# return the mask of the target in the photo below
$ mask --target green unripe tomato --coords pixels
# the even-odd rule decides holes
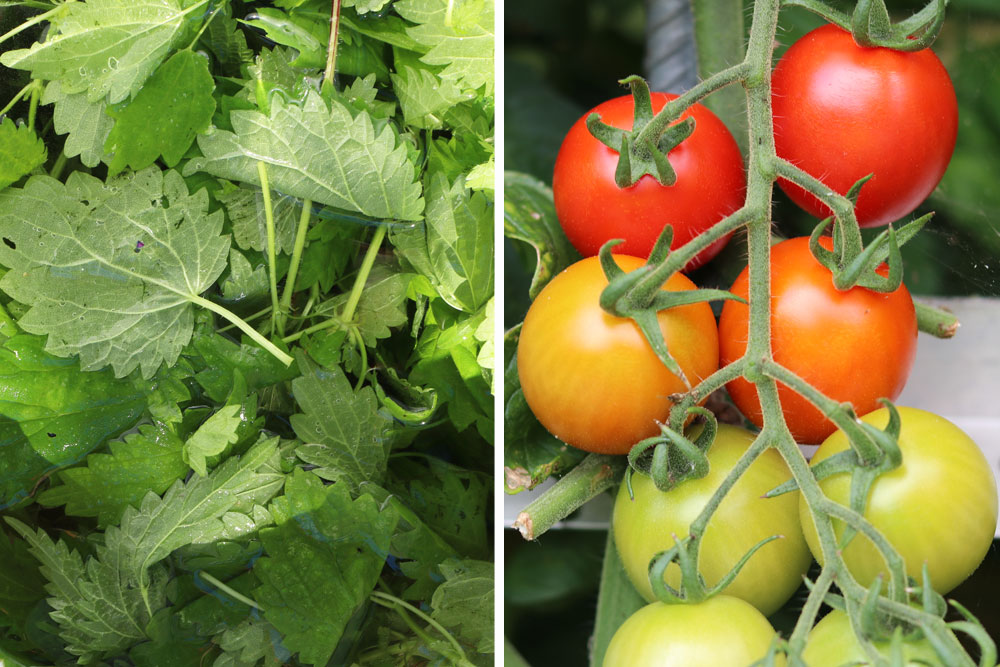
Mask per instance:
[[[847,614],[839,610],[833,610],[818,622],[810,632],[801,657],[809,667],[840,667],[846,664],[857,665],[861,667],[872,664],[853,632]],[[903,652],[907,667],[914,667],[940,664],[940,660],[930,644],[925,638],[917,641],[904,643]],[[883,641],[874,643],[880,654],[888,659],[891,651],[891,642]]]
[[[799,587],[812,559],[801,530],[798,512],[798,491],[767,500],[761,495],[788,480],[791,474],[779,453],[771,448],[763,452],[731,489],[708,524],[699,553],[699,569],[709,587],[718,583],[755,544],[772,535],[784,536],[765,545],[754,554],[724,592],[749,602],[766,615],[776,612]],[[636,474],[631,478],[635,496],[632,500],[624,483],[619,489],[612,520],[615,543],[629,578],[643,597],[649,601],[655,600],[648,578],[649,562],[655,554],[674,546],[673,534],[682,536],[755,438],[754,434],[738,427],[722,424],[708,453],[710,472],[706,477],[683,482],[667,492],[660,492],[648,476]],[[666,572],[666,582],[677,589],[680,584],[680,571],[677,563],[671,563]]]

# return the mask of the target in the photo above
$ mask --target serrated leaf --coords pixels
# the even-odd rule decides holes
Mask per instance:
[[[406,308],[408,285],[414,274],[404,273],[384,264],[376,264],[372,268],[356,308],[353,321],[366,344],[373,348],[379,339],[391,336],[391,329],[404,325],[408,320]],[[334,314],[341,310],[349,296],[345,294],[326,302],[316,310],[317,314]]]
[[[296,364],[287,367],[265,350],[255,345],[235,342],[215,333],[196,335],[193,345],[205,362],[206,366],[196,374],[195,378],[212,400],[224,402],[233,386],[235,373],[239,373],[244,378],[248,393],[294,378],[300,374]]]
[[[175,0],[91,0],[67,4],[63,12],[52,16],[50,32],[46,41],[34,44],[30,49],[20,49],[0,54],[0,63],[8,67],[32,71],[32,79],[59,80],[66,95],[87,91],[87,101],[94,102],[106,97],[108,103],[115,104],[136,93],[153,71],[182,40],[190,26],[189,17],[202,11],[208,0],[199,0],[190,4]]]
[[[10,118],[4,118],[0,124],[0,190],[7,187],[43,164],[47,156],[47,151],[45,145],[28,126],[17,127]]]
[[[407,31],[410,36],[428,50],[421,59],[426,64],[445,66],[440,77],[451,80],[461,87],[471,89],[485,88],[485,95],[493,95],[494,19],[494,0],[482,0],[458,4],[444,0],[398,0],[394,5],[395,10],[405,19],[418,24]]]
[[[431,601],[432,617],[448,628],[458,631],[459,637],[482,653],[492,653],[494,649],[493,633],[494,568],[491,562],[464,559],[447,561],[440,566],[445,580],[436,590]]]
[[[467,191],[461,179],[451,186],[443,174],[437,174],[428,186],[428,208],[424,227],[401,228],[392,230],[390,238],[396,247],[411,264],[429,278],[443,299],[452,307],[468,312],[477,312],[493,294],[494,266],[493,239],[493,205],[483,194]]]
[[[240,248],[265,251],[267,247],[266,215],[264,210],[262,190],[243,185],[237,187],[227,184],[221,192],[216,195],[217,200],[224,206],[232,224],[234,240]],[[275,251],[291,254],[294,247],[297,222],[301,214],[302,202],[290,196],[282,196],[278,193],[272,193],[272,210],[275,232]]]
[[[244,255],[234,248],[230,248],[230,273],[221,285],[223,296],[227,301],[245,301],[256,302],[264,300],[269,294],[269,281],[266,267],[262,264],[258,264],[256,268],[252,267]]]
[[[31,492],[42,475],[56,468],[76,462],[108,439],[133,426],[141,417],[146,401],[144,393],[127,380],[116,380],[110,371],[83,373],[75,360],[55,357],[43,351],[43,338],[21,334],[0,343],[0,461],[0,506],[6,506],[23,498]]]
[[[261,536],[267,555],[256,562],[254,569],[262,583],[255,595],[264,608],[264,616],[284,637],[283,644],[306,664],[323,665],[328,663],[350,620],[365,605],[385,562],[397,517],[390,509],[382,511],[370,495],[363,495],[352,501],[347,486],[340,484],[325,486],[313,475],[298,471],[287,481],[285,495],[273,502],[277,527],[263,530]]]
[[[122,440],[111,442],[110,453],[97,453],[89,455],[85,466],[70,468],[59,472],[60,485],[51,487],[39,496],[39,502],[48,507],[64,505],[67,515],[97,517],[99,526],[104,527],[118,523],[127,505],[138,506],[143,497],[151,491],[160,495],[189,471],[182,454],[183,441],[163,423],[141,425],[138,432],[129,434]]]
[[[470,170],[466,180],[466,187],[475,190],[484,190],[492,192],[495,190],[495,168],[494,157],[492,154],[488,161],[475,166]]]
[[[208,25],[200,40],[202,44],[206,45],[222,67],[224,73],[234,76],[238,76],[242,65],[249,62],[253,59],[253,51],[248,48],[245,36],[238,24],[231,16],[232,10],[230,5],[225,5],[220,8],[216,8],[214,16],[209,20]]]
[[[32,306],[18,323],[29,332],[49,335],[46,350],[61,356],[79,354],[82,369],[89,370],[111,365],[119,378],[140,367],[143,377],[151,377],[163,362],[171,366],[191,337],[193,326],[193,302],[202,302],[200,294],[211,286],[225,268],[229,247],[229,237],[220,236],[223,219],[221,212],[207,214],[208,197],[204,189],[191,196],[179,174],[152,168],[109,181],[106,185],[81,171],[72,173],[66,185],[43,175],[31,178],[24,189],[8,189],[0,194],[0,227],[4,241],[0,246],[0,263],[12,269],[0,279],[0,287],[18,301]]]
[[[362,113],[353,118],[347,108],[335,101],[329,108],[317,92],[309,91],[302,106],[286,102],[279,96],[272,97],[269,117],[257,111],[232,111],[231,120],[235,133],[219,130],[198,137],[198,145],[205,157],[192,159],[185,168],[185,174],[203,171],[219,177],[260,185],[258,162],[266,163],[272,187],[282,193],[381,219],[418,220],[424,208],[414,164],[409,161],[409,152],[392,127],[384,123],[377,132],[369,115]]]
[[[580,258],[579,254],[570,243],[563,232],[555,212],[551,189],[530,175],[513,172],[504,172],[504,233],[506,237],[526,242],[535,249],[537,260],[529,291],[530,298],[534,299],[548,281],[564,268]]]
[[[137,171],[149,166],[162,155],[164,163],[170,168],[177,164],[194,141],[195,135],[204,132],[209,126],[217,104],[212,94],[215,86],[206,58],[191,51],[180,51],[158,67],[127,106],[110,114],[117,120],[106,141],[105,151],[113,155],[109,167],[109,175],[115,175],[127,167]]]
[[[357,488],[364,482],[381,483],[385,474],[392,423],[379,413],[377,400],[371,387],[366,386],[355,392],[341,369],[323,369],[302,354],[297,360],[303,376],[292,381],[292,389],[296,400],[303,412],[292,416],[291,423],[298,437],[305,443],[296,449],[296,455],[305,462],[318,467],[315,473],[326,479],[342,482],[346,487]]]
[[[106,103],[102,100],[92,103],[87,101],[87,94],[83,92],[72,94],[63,93],[61,81],[52,81],[46,86],[41,99],[42,104],[54,104],[53,117],[53,124],[57,134],[68,134],[63,147],[63,151],[67,157],[79,156],[82,163],[89,168],[99,165],[105,156],[104,146],[114,124],[113,119],[106,112]]]
[[[184,444],[183,451],[184,461],[199,475],[204,477],[207,473],[207,459],[225,451],[228,445],[234,444],[238,440],[237,429],[241,423],[239,412],[241,408],[241,404],[231,404],[222,407],[210,416]]]
[[[495,348],[494,344],[495,322],[495,307],[494,300],[492,297],[484,308],[485,313],[485,317],[482,322],[477,328],[475,332],[475,336],[482,344],[479,353],[476,360],[483,369],[495,370]]]
[[[439,78],[427,68],[416,69],[408,65],[398,69],[391,77],[407,125],[424,129],[440,129],[444,124],[445,112],[453,106],[475,96],[470,93],[465,93],[451,81]]]

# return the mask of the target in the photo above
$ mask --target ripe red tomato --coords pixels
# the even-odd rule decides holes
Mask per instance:
[[[991,545],[996,527],[998,508],[997,486],[989,463],[975,442],[951,422],[932,413],[913,408],[898,407],[902,425],[898,441],[902,456],[902,465],[879,476],[872,486],[864,516],[885,536],[904,559],[907,574],[921,582],[923,566],[926,562],[933,586],[940,594],[946,594],[967,578],[978,567]],[[886,567],[881,555],[866,537],[858,534],[843,551],[843,557],[853,576],[866,588]],[[850,475],[836,474],[821,481],[820,486],[830,499],[849,506]],[[812,459],[813,465],[850,446],[846,435],[838,430],[821,445]],[[817,533],[806,503],[800,498],[801,523],[813,555],[822,563]],[[883,429],[888,422],[888,410],[883,408],[862,417],[863,421]],[[842,522],[834,520],[834,530],[840,536],[844,527]]]
[[[774,535],[783,537],[765,545],[751,557],[724,593],[747,601],[767,616],[777,611],[799,587],[812,559],[801,530],[797,492],[768,499],[762,495],[790,478],[788,466],[776,450],[770,449],[760,455],[727,494],[707,526],[699,554],[699,570],[709,587],[720,581],[747,552],[760,541]],[[655,600],[649,581],[648,568],[652,556],[674,546],[673,534],[683,535],[753,441],[754,434],[738,427],[720,424],[715,440],[707,452],[710,468],[707,477],[685,481],[667,492],[660,492],[648,476],[636,473],[632,478],[634,500],[623,483],[619,489],[614,508],[612,523],[616,547],[627,574],[638,591],[650,602]],[[676,588],[681,584],[679,566],[671,563],[666,572],[666,582]]]
[[[856,45],[851,34],[830,23],[807,34],[789,48],[773,71],[772,96],[776,153],[811,174],[838,193],[845,194],[856,181],[872,172],[875,176],[863,186],[855,209],[861,226],[883,225],[908,215],[930,194],[945,172],[956,142],[958,109],[953,86],[943,65],[930,49],[907,53],[884,48],[864,48]],[[815,197],[795,185],[779,180],[779,184],[795,203],[819,219],[833,213]]]
[[[912,299],[904,284],[890,294],[881,294],[861,287],[839,292],[833,285],[831,273],[810,254],[808,238],[800,237],[784,241],[771,248],[771,304],[772,350],[775,361],[797,374],[829,397],[841,402],[850,401],[860,416],[879,407],[878,398],[895,399],[902,390],[911,368],[916,349],[917,323]],[[787,387],[779,385],[779,395],[785,419],[796,441],[807,444],[820,442],[836,429],[834,424],[804,398]],[[742,357],[747,345],[749,308],[730,299],[723,307],[719,323],[720,359],[724,366]],[[754,385],[741,378],[728,383],[727,388],[738,408],[759,427],[763,423],[760,405]],[[745,268],[730,288],[734,294],[746,298],[748,294],[748,272]],[[824,237],[820,242],[829,248],[831,239]]]
[[[608,285],[597,256],[578,261],[556,276],[538,295],[526,315],[520,335],[517,356],[518,373],[525,400],[539,421],[556,437],[578,448],[598,453],[625,454],[635,442],[658,433],[657,420],[666,422],[672,403],[668,395],[687,390],[682,381],[660,362],[633,320],[609,315],[599,306],[599,294]],[[671,354],[693,385],[718,369],[718,334],[711,307],[703,302],[661,311],[657,316]],[[689,279],[677,272],[665,283],[664,290],[690,290],[696,287]],[[644,264],[641,258],[615,255],[615,262],[627,272]]]
[[[810,667],[840,667],[847,664],[865,667],[873,664],[854,634],[849,618],[845,612],[833,609],[812,628],[801,656],[806,665]],[[940,659],[928,640],[921,639],[903,643],[903,656],[907,667],[940,664]],[[891,655],[891,645],[889,641],[876,641],[875,645],[880,654],[888,661]]]
[[[672,224],[674,232],[672,247],[677,248],[740,207],[744,200],[746,181],[740,150],[728,129],[711,111],[699,104],[694,105],[680,118],[694,117],[696,124],[694,132],[667,155],[678,177],[672,186],[664,186],[648,173],[630,187],[622,189],[616,185],[614,177],[619,155],[593,137],[585,125],[586,117],[595,111],[606,124],[623,129],[632,129],[634,104],[630,94],[604,102],[582,116],[570,129],[557,155],[552,184],[556,212],[567,237],[583,256],[592,256],[609,239],[626,239],[615,251],[627,255],[646,257],[666,224]],[[707,248],[690,262],[686,268],[690,271],[715,256],[728,239],[722,239]],[[655,92],[651,95],[654,114],[676,95]]]
[[[604,658],[603,667],[710,667],[750,665],[765,656],[776,633],[766,618],[751,605],[739,599],[723,595],[718,595],[696,604],[667,604],[656,602],[639,609],[622,624],[612,638]],[[777,664],[784,665],[784,660],[779,656]]]

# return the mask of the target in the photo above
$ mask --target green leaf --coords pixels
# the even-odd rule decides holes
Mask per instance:
[[[229,4],[216,9],[200,39],[200,43],[206,46],[218,61],[224,73],[233,76],[239,76],[243,65],[252,61],[254,53],[248,48],[245,36],[238,24],[231,16],[233,10]]]
[[[418,227],[393,229],[390,237],[394,245],[412,265],[429,278],[443,299],[452,307],[468,312],[478,311],[493,295],[494,265],[493,240],[493,205],[483,194],[467,191],[462,180],[451,186],[443,175],[438,174],[428,186],[428,205],[425,228]]]
[[[224,402],[233,386],[235,373],[239,373],[244,378],[248,392],[253,392],[293,378],[300,374],[296,365],[286,366],[262,348],[244,343],[236,343],[216,333],[196,335],[193,345],[204,361],[206,366],[196,374],[195,378],[211,399],[217,402]]]
[[[276,658],[271,634],[274,628],[268,623],[250,618],[244,620],[237,625],[228,628],[217,636],[215,641],[223,653],[217,657],[212,667],[257,667],[262,659],[265,666],[279,667],[282,663]]]
[[[47,152],[44,142],[27,126],[17,127],[9,117],[3,119],[0,123],[0,191],[45,163]]]
[[[160,423],[140,425],[138,432],[126,435],[124,439],[110,443],[110,453],[94,453],[87,457],[86,466],[69,468],[57,474],[62,484],[50,488],[39,496],[39,503],[49,507],[65,505],[65,513],[75,516],[97,517],[99,526],[103,527],[119,523],[126,506],[137,506],[148,492],[162,494],[175,482],[185,476],[189,469],[182,455],[183,442],[170,428]]]
[[[260,185],[257,163],[267,164],[271,186],[282,193],[381,219],[418,220],[424,208],[415,167],[409,160],[409,152],[392,127],[384,124],[377,133],[369,115],[362,113],[353,118],[347,108],[335,101],[330,108],[316,92],[309,91],[302,106],[289,103],[277,96],[272,98],[269,116],[253,111],[232,111],[231,120],[235,133],[219,130],[198,137],[198,145],[205,157],[192,159],[185,168],[185,174],[204,171],[219,177]]]
[[[108,439],[133,426],[140,418],[146,403],[143,393],[126,380],[116,380],[109,371],[83,373],[75,360],[55,357],[43,351],[43,338],[21,334],[4,341],[0,347],[0,459],[4,460],[0,472],[0,507],[16,502],[32,492],[39,478],[50,470],[76,462]]]
[[[535,250],[537,259],[529,291],[530,298],[534,299],[548,281],[560,271],[579,259],[579,254],[570,243],[563,232],[555,212],[551,189],[543,183],[529,175],[512,172],[504,172],[504,233],[506,237],[527,243]]]
[[[191,51],[182,51],[177,53],[158,68],[124,109],[110,113],[117,120],[106,140],[105,151],[113,155],[109,167],[109,175],[115,175],[127,167],[137,171],[148,167],[162,155],[164,163],[169,167],[175,166],[192,144],[196,135],[208,129],[216,107],[212,94],[215,86],[206,58]]]
[[[184,3],[179,0],[90,0],[86,2],[69,3],[63,12],[53,16],[49,35],[45,42],[36,43],[29,49],[20,49],[0,54],[0,63],[8,67],[32,71],[32,79],[59,80],[65,94],[87,92],[87,101],[94,102],[106,97],[108,103],[115,104],[135,94],[154,70],[183,39],[190,24],[188,15],[200,16],[208,0]]]
[[[4,627],[11,628],[19,635],[23,636],[28,615],[36,605],[45,598],[44,585],[45,580],[39,570],[39,563],[29,552],[26,543],[22,540],[9,538],[5,532],[0,531],[0,561],[3,565],[0,569],[0,634],[4,635]],[[0,658],[4,657],[1,648]]]
[[[262,583],[255,595],[265,610],[264,615],[284,637],[284,645],[306,664],[327,665],[352,616],[362,611],[383,567],[397,518],[393,511],[381,511],[370,495],[363,495],[352,501],[347,486],[340,484],[326,486],[315,476],[298,470],[287,482],[285,495],[272,503],[277,526],[263,530],[261,536],[267,555],[256,562],[254,569]]]
[[[406,305],[407,290],[413,274],[400,272],[392,267],[377,263],[372,268],[356,308],[353,321],[366,344],[371,347],[375,346],[378,339],[390,337],[392,329],[404,325],[408,320]],[[316,314],[334,314],[341,311],[348,298],[346,293],[326,302],[316,309]]]
[[[231,247],[229,260],[230,272],[221,285],[223,296],[227,301],[259,303],[269,298],[269,280],[267,270],[264,264],[258,264],[255,269],[241,252]]]
[[[271,41],[291,48],[297,55],[291,64],[298,67],[324,67],[326,47],[329,33],[328,20],[325,22],[306,13],[293,12],[289,13],[266,7],[260,7],[243,22],[263,31]]]
[[[355,489],[365,482],[381,483],[385,475],[392,425],[390,421],[379,413],[374,390],[368,385],[355,392],[341,369],[323,369],[302,354],[297,361],[304,374],[292,382],[293,395],[304,413],[291,416],[291,424],[297,436],[305,443],[296,449],[296,455],[305,462],[318,467],[314,472],[324,479],[342,482],[344,486]]]
[[[466,187],[475,190],[484,190],[492,192],[495,190],[495,168],[494,157],[492,154],[488,161],[475,166],[469,173],[466,180]]]
[[[217,193],[216,198],[225,208],[233,228],[233,236],[239,248],[266,251],[267,241],[266,215],[264,209],[262,192],[259,188],[242,185],[237,187],[225,182],[222,192]],[[275,250],[289,255],[293,252],[297,222],[301,214],[302,202],[292,197],[272,193],[272,210],[275,232]]]
[[[492,297],[484,309],[486,315],[482,322],[475,330],[475,336],[482,344],[477,359],[478,364],[483,368],[492,371],[495,369],[494,335],[495,325],[495,307],[494,300]]]
[[[428,50],[421,60],[427,64],[445,66],[440,77],[453,81],[462,88],[473,89],[484,87],[486,95],[493,95],[494,5],[493,0],[484,0],[459,4],[442,0],[397,0],[393,6],[403,18],[418,24],[407,31],[409,35]]]
[[[445,112],[455,105],[474,96],[470,93],[465,93],[450,81],[441,79],[428,69],[403,66],[391,78],[403,112],[405,121],[407,125],[423,129],[440,129],[444,124]]]
[[[102,100],[93,103],[88,102],[86,92],[67,94],[63,91],[61,81],[52,81],[46,86],[41,99],[41,104],[54,104],[53,117],[53,124],[57,134],[68,134],[63,147],[64,154],[68,157],[79,156],[82,163],[88,167],[96,167],[105,157],[104,146],[114,124],[113,119],[106,112],[106,103]]]
[[[465,642],[475,647],[481,654],[494,652],[493,629],[494,589],[493,562],[470,560],[451,560],[441,564],[441,570],[445,580],[434,593],[431,601],[432,617],[447,628],[458,631],[458,636]]]
[[[225,451],[228,445],[234,444],[238,440],[237,429],[241,423],[239,412],[241,408],[241,404],[233,404],[223,406],[209,417],[185,443],[183,449],[183,458],[197,474],[204,477],[207,473],[207,461],[209,457],[215,456]]]
[[[152,168],[109,181],[106,185],[81,172],[73,172],[65,185],[44,175],[31,178],[24,189],[11,189],[0,193],[0,227],[4,243],[0,244],[0,263],[12,269],[0,279],[0,287],[18,301],[32,306],[18,322],[26,331],[49,335],[46,350],[58,355],[79,354],[82,369],[89,370],[111,365],[119,378],[139,367],[144,377],[151,377],[162,363],[173,364],[191,336],[193,325],[193,302],[203,302],[199,294],[209,288],[225,268],[230,239],[221,236],[222,212],[207,214],[208,197],[204,190],[190,196],[179,174]]]

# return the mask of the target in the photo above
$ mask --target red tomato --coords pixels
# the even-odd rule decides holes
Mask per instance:
[[[951,422],[932,413],[913,408],[899,407],[901,426],[898,441],[902,457],[901,466],[879,476],[872,485],[864,515],[896,549],[904,560],[907,574],[921,582],[923,566],[926,562],[934,589],[943,595],[948,593],[975,571],[992,544],[997,521],[998,505],[997,485],[990,464],[975,442]],[[864,535],[857,535],[843,551],[843,557],[852,575],[864,586],[869,586],[880,572],[886,573],[885,562],[873,544]],[[851,477],[842,473],[825,478],[820,485],[827,497],[843,505],[849,505]],[[819,561],[823,561],[816,529],[807,505],[800,496],[801,525],[810,548]],[[811,461],[813,465],[849,447],[846,435],[838,430],[821,445]],[[882,408],[863,417],[863,421],[883,429],[888,422],[888,409]],[[833,527],[839,537],[845,526],[836,519]]]
[[[524,398],[539,421],[555,436],[579,449],[606,454],[626,454],[635,442],[658,433],[657,421],[667,421],[672,403],[668,395],[688,390],[681,380],[661,363],[633,320],[609,315],[599,305],[599,294],[608,285],[597,256],[578,261],[559,274],[538,294],[525,317],[518,346],[517,367]],[[703,302],[661,311],[657,316],[669,350],[693,385],[718,369],[718,334],[711,307]],[[664,290],[695,290],[695,284],[678,272],[665,283]],[[615,255],[615,261],[625,271],[635,270],[645,262],[640,258]]]
[[[859,179],[873,172],[874,177],[863,186],[855,211],[862,227],[886,224],[910,214],[934,189],[945,172],[956,142],[958,109],[953,86],[943,65],[930,49],[907,53],[884,48],[863,48],[856,45],[851,35],[835,25],[825,25],[800,38],[781,58],[772,76],[772,96],[776,153],[843,195]],[[796,204],[820,219],[833,214],[820,200],[795,185],[779,180],[780,185]]]
[[[751,605],[739,599],[723,595],[717,595],[698,604],[667,604],[656,602],[639,609],[620,626],[609,643],[602,667],[744,667],[764,658],[776,633],[766,618]],[[783,657],[779,655],[776,664],[785,665]]]
[[[693,134],[668,153],[668,158],[678,177],[673,186],[664,186],[648,174],[625,190],[616,185],[614,177],[619,155],[592,136],[584,123],[591,112],[599,113],[604,123],[623,129],[632,129],[634,100],[628,95],[604,102],[582,116],[570,129],[558,153],[553,176],[553,192],[556,211],[564,232],[582,256],[592,256],[609,239],[626,239],[615,251],[627,255],[646,257],[666,224],[672,224],[674,232],[672,248],[677,248],[740,207],[744,200],[746,181],[740,150],[728,129],[711,111],[699,104],[693,105],[681,118],[694,117],[696,124]],[[719,239],[688,263],[688,271],[715,257],[728,239]],[[676,95],[651,93],[654,114]]]
[[[841,402],[851,402],[859,416],[879,408],[878,398],[895,399],[902,390],[911,368],[916,349],[917,323],[912,299],[904,284],[891,294],[881,294],[861,287],[839,292],[833,285],[831,273],[810,254],[808,237],[785,240],[771,249],[771,304],[772,350],[775,361],[797,374],[829,397]],[[835,430],[835,426],[804,398],[783,385],[779,385],[779,395],[785,419],[794,437],[801,443],[819,443]],[[721,364],[726,365],[743,357],[748,339],[748,306],[729,300],[723,307],[719,323]],[[741,378],[728,384],[727,389],[739,409],[758,426],[762,425],[761,409],[754,385]],[[748,272],[745,268],[730,288],[734,294],[746,298],[748,294]],[[824,237],[820,242],[829,248],[831,239]]]
[[[787,465],[776,450],[770,449],[760,455],[729,491],[708,523],[699,553],[699,570],[708,585],[716,585],[748,551],[762,540],[777,534],[783,537],[766,545],[751,557],[723,593],[747,601],[767,616],[777,611],[799,587],[812,559],[800,526],[798,492],[767,499],[762,496],[791,477]],[[674,546],[673,534],[683,535],[754,440],[755,434],[737,427],[720,423],[716,438],[707,453],[710,469],[707,477],[684,481],[667,492],[659,491],[648,475],[636,474],[631,478],[635,498],[630,498],[625,484],[620,485],[614,508],[612,522],[615,543],[624,568],[632,583],[648,602],[655,599],[649,580],[649,563],[655,555]],[[675,589],[680,587],[680,568],[672,563],[667,569],[665,578]]]

